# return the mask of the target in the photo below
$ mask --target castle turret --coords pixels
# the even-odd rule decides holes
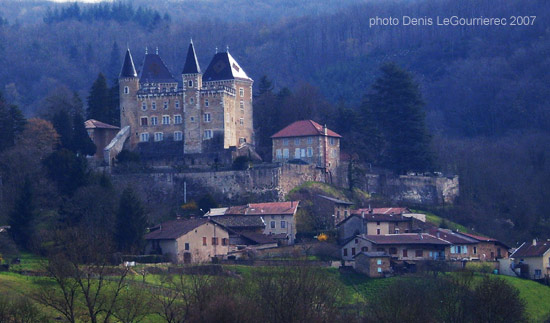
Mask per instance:
[[[120,109],[120,113],[121,129],[126,126],[130,126],[130,144],[133,148],[138,141],[138,136],[136,132],[137,128],[137,124],[135,124],[137,119],[136,113],[137,109],[137,104],[135,99],[137,92],[139,89],[139,81],[130,50],[128,47],[119,77],[119,87]]]
[[[202,85],[202,75],[192,40],[191,39],[188,49],[188,51],[184,67],[182,72],[183,86],[183,94],[185,118],[184,123],[184,153],[198,153],[202,152],[202,140],[203,132],[201,128],[201,120],[202,114],[200,92]]]

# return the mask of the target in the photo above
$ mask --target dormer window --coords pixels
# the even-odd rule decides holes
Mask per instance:
[[[193,87],[193,82],[194,81],[190,80],[188,82],[188,87],[191,88]]]

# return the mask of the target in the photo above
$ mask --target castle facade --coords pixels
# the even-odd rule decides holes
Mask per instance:
[[[174,147],[183,154],[196,154],[218,151],[253,143],[252,81],[228,51],[216,53],[203,74],[198,62],[193,43],[191,41],[180,79],[175,79],[158,54],[146,53],[139,76],[136,71],[130,50],[127,50],[119,78],[120,112],[121,128],[129,126],[130,132],[127,144],[132,150],[141,145],[153,147],[169,146]]]

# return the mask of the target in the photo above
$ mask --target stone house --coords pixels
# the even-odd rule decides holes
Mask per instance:
[[[403,234],[365,235],[355,237],[351,239],[342,246],[341,253],[342,259],[351,261],[357,252],[367,252],[374,251],[387,253],[392,259],[402,261],[442,260],[445,258],[445,248],[451,243],[426,233],[405,233]]]
[[[395,234],[403,233],[418,232],[422,230],[421,225],[422,222],[414,218],[408,217],[401,215],[368,213],[364,209],[352,210],[350,216],[337,225],[337,229],[340,243],[358,234],[374,235]]]
[[[301,120],[293,123],[271,136],[272,140],[272,158],[273,162],[303,161],[317,166],[324,169],[330,174],[336,174],[336,170],[340,163],[340,140],[341,136],[333,131],[311,120]]]
[[[369,277],[384,277],[386,274],[391,272],[391,266],[390,257],[387,253],[383,252],[374,252],[361,252],[356,255],[354,259],[355,260],[354,265],[355,270],[368,276]]]
[[[131,53],[127,50],[123,65],[119,76],[121,128],[128,126],[131,130],[126,144],[132,149],[140,148],[139,151],[155,153],[159,155],[174,153],[179,155],[218,152],[247,143],[253,144],[252,93],[253,80],[249,77],[228,51],[216,53],[203,74],[198,61],[193,43],[191,41],[179,82],[173,75],[158,54],[158,48],[154,54],[146,51],[139,77],[136,71]]]
[[[509,251],[510,247],[500,241],[496,239],[477,235],[463,232],[457,232],[457,234],[467,238],[473,239],[477,241],[477,245],[475,247],[475,255],[477,255],[474,260],[489,261],[497,261],[498,259],[509,258]]]
[[[525,242],[509,257],[513,259],[513,269],[517,274],[530,279],[541,279],[550,277],[550,239],[543,241],[538,241],[534,238],[532,242]]]
[[[320,216],[324,218],[331,219],[331,226],[334,227],[348,217],[351,213],[351,206],[354,204],[351,202],[335,198],[323,195],[315,195],[314,198],[314,211],[316,216]]]
[[[151,231],[144,236],[147,243],[145,250],[146,254],[161,254],[166,255],[176,263],[200,263],[209,262],[214,257],[219,257],[226,256],[230,250],[229,235],[228,229],[221,225],[206,218],[200,218],[196,219],[181,219],[165,222],[151,229]]]
[[[120,130],[120,128],[115,126],[104,123],[94,119],[90,119],[85,122],[85,127],[90,138],[96,146],[96,152],[94,156],[98,161],[103,161],[104,157],[104,151],[105,147],[109,144]]]

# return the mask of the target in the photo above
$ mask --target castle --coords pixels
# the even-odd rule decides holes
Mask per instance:
[[[133,150],[139,148],[155,152],[168,148],[174,155],[197,154],[220,151],[245,144],[253,144],[252,80],[245,72],[228,51],[216,53],[204,73],[201,72],[192,40],[189,45],[180,81],[175,79],[158,54],[158,49],[154,54],[146,52],[139,77],[129,49],[127,50],[119,78],[120,111],[121,129],[129,125],[129,132],[126,144]]]

